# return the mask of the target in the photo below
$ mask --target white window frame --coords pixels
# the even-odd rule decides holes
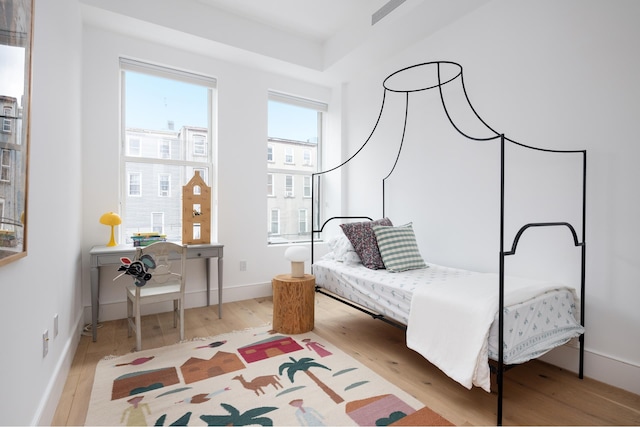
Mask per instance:
[[[285,174],[284,194],[285,198],[291,198],[295,197],[295,180],[294,175],[291,175],[287,174],[286,176]]]
[[[301,234],[305,234],[309,232],[308,223],[308,210],[306,209],[299,209],[298,212],[298,232]]]
[[[303,178],[303,197],[306,198],[311,198],[312,188],[311,186],[312,182],[312,177],[308,175],[304,175]]]
[[[271,209],[270,214],[270,220],[269,218],[270,224],[269,233],[272,235],[280,235],[280,210],[278,209]],[[274,217],[275,214],[275,219]]]
[[[11,117],[13,116],[13,108],[8,106],[4,106],[3,109],[3,114],[5,117],[3,118],[2,127],[2,132],[7,133],[11,133],[12,131],[11,121],[12,121]]]
[[[136,137],[130,137],[128,140],[127,149],[128,155],[134,157],[140,157],[141,155],[141,142],[140,138]]]
[[[198,134],[194,134],[192,138],[193,142],[193,155],[195,156],[202,157],[207,156],[207,143],[205,135]]]
[[[170,168],[178,168],[180,176],[172,176],[172,185],[185,185],[193,176],[195,170],[200,170],[200,175],[208,186],[214,189],[217,184],[215,164],[213,158],[216,145],[215,140],[216,131],[215,124],[217,85],[216,79],[211,77],[177,69],[120,57],[121,93],[122,104],[121,113],[121,155],[120,159],[121,193],[121,200],[123,224],[118,229],[121,234],[133,231],[126,229],[127,204],[126,199],[130,194],[130,181],[128,173],[136,170],[137,165],[164,165]],[[141,137],[140,156],[129,155],[128,150],[124,146],[128,133],[133,129],[126,129],[126,112],[124,107],[126,100],[126,79],[129,72],[142,74],[200,86],[207,90],[207,127],[205,139],[206,156],[185,155],[194,149],[187,146],[190,141],[181,141],[173,137],[165,138],[158,138],[154,141],[157,145],[155,157],[150,144]],[[171,224],[181,224],[181,209],[177,209],[178,214],[167,211],[162,206],[157,209],[164,212],[165,231],[172,234],[174,238],[180,238],[181,228]],[[152,177],[140,176],[140,196],[156,198],[158,194],[145,195],[145,187],[153,185]],[[217,239],[217,211],[211,210],[211,239]],[[176,143],[187,144],[179,154]],[[165,200],[170,203],[176,198],[175,194]],[[161,132],[161,129],[152,129],[153,132]],[[171,205],[171,211],[175,212],[175,206]],[[153,226],[151,222],[145,227]],[[171,230],[166,229],[171,225]]]
[[[267,195],[270,197],[274,197],[275,195],[274,175],[275,174],[269,173],[267,175]]]
[[[292,165],[295,164],[295,154],[294,156],[295,151],[294,151],[293,147],[285,147],[284,150],[285,151],[284,156],[284,163],[288,165]]]
[[[272,163],[275,161],[274,158],[274,148],[272,144],[268,144],[267,149],[267,162]]]
[[[142,174],[139,172],[130,172],[127,176],[127,195],[130,197],[142,197]],[[132,183],[132,177],[138,177],[137,181],[138,191],[137,193],[132,192],[132,185],[136,185]]]
[[[171,197],[171,174],[167,173],[161,173],[159,174],[158,175],[158,196],[161,197]],[[163,187],[163,182],[167,182],[167,189],[163,191],[162,185]],[[167,178],[165,179],[162,178]]]
[[[2,149],[0,152],[0,182],[11,182],[11,150],[7,149]]]
[[[150,221],[151,225],[152,231],[157,233],[164,234],[165,216],[164,212],[152,212]],[[159,222],[159,227],[158,228],[158,224]],[[159,221],[158,220],[159,217]]]

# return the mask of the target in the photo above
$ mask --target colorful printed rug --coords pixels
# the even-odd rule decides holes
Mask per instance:
[[[292,336],[272,332],[266,327],[231,333],[200,341],[192,341],[103,360],[97,365],[86,425],[306,425],[452,425],[448,421],[334,346],[311,332]]]

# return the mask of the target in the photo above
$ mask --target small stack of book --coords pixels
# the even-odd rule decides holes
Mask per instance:
[[[132,237],[133,245],[135,247],[142,247],[147,246],[153,243],[161,241],[166,241],[166,235],[155,232],[148,232],[144,233],[134,233]]]

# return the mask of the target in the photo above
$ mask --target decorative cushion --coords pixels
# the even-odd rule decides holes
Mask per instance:
[[[348,238],[342,232],[338,235],[329,239],[328,246],[332,254],[331,259],[348,264],[360,264],[361,260]]]
[[[339,225],[353,246],[356,252],[360,258],[364,266],[371,269],[381,269],[385,268],[378,247],[376,237],[373,231],[372,227],[376,225],[391,226],[393,225],[388,218],[384,218],[375,221],[371,221],[343,224]]]
[[[376,237],[380,253],[386,269],[392,272],[398,272],[427,267],[419,251],[414,232],[411,223],[401,226],[395,227],[375,225],[372,227]]]

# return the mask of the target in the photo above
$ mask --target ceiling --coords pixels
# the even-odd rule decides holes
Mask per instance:
[[[315,41],[324,42],[354,21],[363,16],[368,17],[390,0],[232,0],[197,0],[202,3],[243,17],[247,19],[259,22],[288,31],[301,37],[307,38]]]
[[[193,52],[317,83],[337,84],[367,66],[397,53],[403,48],[429,36],[491,0],[135,0],[79,0],[84,23]],[[382,9],[389,13],[373,25],[372,15]]]

